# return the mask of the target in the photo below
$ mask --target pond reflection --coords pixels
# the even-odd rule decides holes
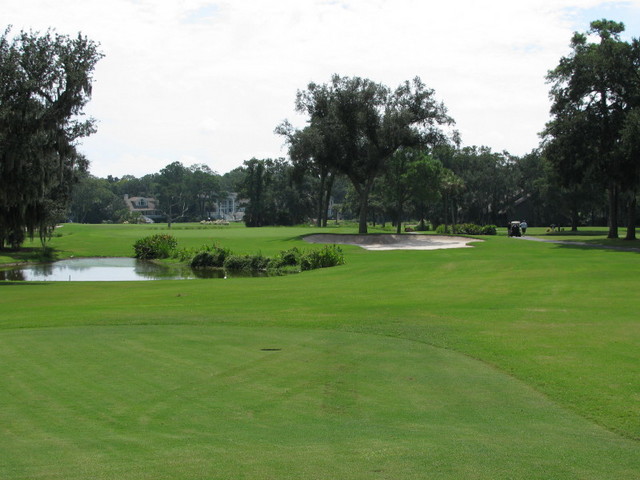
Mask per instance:
[[[69,259],[47,264],[27,265],[0,270],[0,280],[11,281],[133,281],[156,280],[174,280],[204,278],[225,278],[226,272],[221,269],[192,269],[187,266],[172,266],[131,258],[84,258],[80,259]],[[251,274],[242,274],[237,276],[256,276]]]

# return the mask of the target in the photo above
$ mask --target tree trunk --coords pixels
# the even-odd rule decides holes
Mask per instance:
[[[325,190],[326,176],[322,173],[320,177],[320,182],[319,189],[316,206],[316,223],[317,227],[323,227],[324,209]]]
[[[328,219],[328,212],[331,199],[332,189],[333,184],[334,180],[334,175],[329,174],[326,181],[323,202],[323,210],[322,227],[327,227]]]
[[[368,206],[368,188],[365,188],[360,195],[359,202],[360,200],[359,211],[359,234],[367,234],[368,232],[367,224]]]
[[[609,230],[607,238],[619,238],[618,231],[618,188],[614,181],[611,181],[608,190],[609,207],[608,224]]]
[[[454,196],[450,201],[451,205],[450,205],[452,212],[452,221],[454,225],[460,223],[459,221],[458,214],[458,206],[456,201],[456,197]]]
[[[401,234],[402,224],[402,215],[403,207],[399,202],[396,206],[395,213],[396,234]]]
[[[453,203],[452,194],[449,194],[448,199],[448,208],[450,212],[451,216],[451,233],[454,233],[454,229],[456,224],[455,214],[454,209],[452,203]]]
[[[448,233],[448,195],[449,194],[445,193],[444,198],[444,217],[445,225],[444,234]]]
[[[571,231],[573,232],[577,232],[578,230],[578,217],[579,217],[577,205],[574,205],[571,210]]]
[[[630,200],[628,207],[628,216],[627,231],[626,235],[625,240],[636,240],[636,211],[637,201],[636,192],[634,191]]]

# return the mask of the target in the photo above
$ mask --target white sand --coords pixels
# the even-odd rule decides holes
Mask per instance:
[[[469,243],[484,241],[477,239],[451,236],[408,234],[399,235],[395,234],[379,234],[361,235],[339,234],[315,234],[304,237],[305,241],[316,244],[339,244],[356,245],[368,250],[398,250],[402,249],[411,250],[427,250],[470,247]]]

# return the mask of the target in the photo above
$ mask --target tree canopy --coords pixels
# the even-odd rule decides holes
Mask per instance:
[[[81,35],[72,38],[49,31],[45,33],[23,32],[12,39],[8,28],[0,38],[0,248],[6,244],[17,247],[24,241],[25,231],[32,237],[37,230],[43,240],[64,213],[77,172],[86,170],[87,162],[76,150],[77,141],[95,131],[93,120],[81,118],[83,108],[90,99],[93,69],[102,56],[96,43]]]
[[[403,148],[433,145],[446,141],[446,136],[440,127],[454,123],[443,104],[435,100],[435,94],[417,76],[412,82],[406,81],[394,90],[368,79],[334,75],[330,83],[321,85],[310,83],[306,90],[297,92],[296,111],[309,115],[308,129],[312,130],[315,141],[315,158],[348,177],[357,193],[359,201],[359,233],[367,233],[368,200],[376,178],[383,173],[386,164],[397,150]]]
[[[630,157],[631,150],[626,151],[622,148],[625,125],[633,125],[629,116],[640,107],[640,97],[639,52],[637,39],[630,44],[620,39],[620,35],[624,30],[624,24],[604,19],[591,22],[591,29],[586,33],[575,33],[571,42],[571,53],[561,59],[557,67],[548,73],[548,80],[552,85],[550,95],[552,100],[551,119],[545,130],[546,154],[565,185],[576,185],[585,181],[591,183],[601,180],[607,189],[609,201],[609,238],[618,238],[618,203],[621,190],[632,190],[635,203],[635,191],[638,185],[637,158]],[[589,35],[597,37],[597,41],[590,41]]]
[[[175,160],[157,173],[136,177],[98,179],[88,174],[88,160],[76,150],[79,140],[95,131],[95,120],[83,116],[83,109],[90,99],[93,70],[102,56],[96,44],[80,34],[74,38],[54,33],[23,32],[12,38],[8,28],[0,38],[0,247],[21,245],[27,235],[39,234],[44,243],[56,223],[65,218],[88,222],[123,221],[129,216],[122,203],[123,194],[156,197],[170,222],[204,220],[228,192],[236,192],[247,207],[245,219],[248,226],[301,224],[312,219],[325,227],[331,210],[349,218],[358,218],[360,233],[367,233],[367,222],[392,219],[398,233],[410,214],[424,226],[457,223],[499,224],[517,212],[530,214],[535,224],[600,222],[608,218],[610,237],[617,237],[618,215],[628,215],[627,238],[635,238],[636,201],[640,182],[640,40],[622,41],[623,23],[598,19],[586,33],[574,33],[570,51],[547,76],[552,104],[541,147],[522,158],[482,146],[461,148],[445,106],[418,77],[393,89],[366,78],[334,75],[327,84],[310,83],[296,94],[295,110],[308,118],[305,127],[297,130],[286,120],[276,128],[288,146],[289,159],[254,159],[221,177],[204,164],[187,167]]]

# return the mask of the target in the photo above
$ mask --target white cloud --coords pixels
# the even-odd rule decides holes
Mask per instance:
[[[172,161],[204,163],[222,174],[252,157],[278,157],[286,154],[273,130],[286,117],[301,127],[304,120],[293,112],[294,95],[310,81],[327,82],[333,73],[368,77],[391,86],[418,75],[449,108],[466,145],[480,144],[522,155],[538,145],[538,134],[548,117],[546,74],[567,51],[572,32],[589,28],[579,14],[587,9],[597,14],[599,5],[607,4],[606,14],[616,21],[614,13],[640,13],[640,0],[620,3],[583,0],[540,0],[500,1],[453,0],[438,3],[419,0],[277,0],[269,3],[258,0],[181,0],[159,2],[154,0],[67,0],[58,3],[47,0],[1,1],[4,19],[18,29],[43,30],[50,26],[72,35],[80,31],[101,44],[105,56],[95,72],[94,98],[86,111],[99,120],[99,133],[85,140],[82,149],[92,162],[91,172],[99,176],[154,173]]]

